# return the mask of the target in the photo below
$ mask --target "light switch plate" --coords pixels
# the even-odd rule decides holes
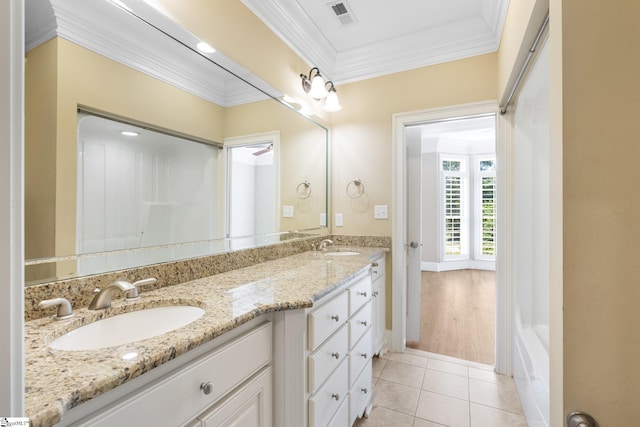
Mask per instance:
[[[374,219],[388,219],[388,206],[386,205],[375,205],[374,208]]]
[[[326,218],[327,218],[325,213],[321,213],[320,216],[320,226],[325,226],[327,225]]]
[[[335,226],[338,227],[342,227],[343,225],[343,214],[341,213],[336,213],[335,216]]]
[[[283,217],[288,218],[293,218],[294,216],[294,207],[290,205],[283,205]]]

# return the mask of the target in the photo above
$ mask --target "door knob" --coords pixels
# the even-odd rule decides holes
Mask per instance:
[[[573,412],[567,416],[566,422],[568,427],[597,427],[598,425],[594,418],[587,414],[583,412]]]
[[[408,246],[413,249],[415,249],[419,247],[420,246],[418,242],[416,241],[412,241],[406,246]]]

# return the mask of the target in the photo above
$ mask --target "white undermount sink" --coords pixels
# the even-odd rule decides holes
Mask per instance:
[[[163,306],[130,312],[99,320],[71,331],[50,343],[49,347],[59,350],[75,351],[92,350],[117,346],[150,338],[175,330],[196,320],[206,312],[202,308],[191,306]]]
[[[349,256],[360,255],[360,253],[359,252],[351,251],[333,251],[331,252],[327,252],[323,255],[328,256]]]

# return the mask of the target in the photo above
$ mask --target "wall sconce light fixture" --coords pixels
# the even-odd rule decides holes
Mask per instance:
[[[320,100],[325,99],[324,107],[325,111],[334,112],[338,111],[342,108],[339,102],[337,95],[336,90],[332,81],[325,81],[317,67],[312,67],[308,76],[304,74],[300,74],[303,90],[316,100]]]

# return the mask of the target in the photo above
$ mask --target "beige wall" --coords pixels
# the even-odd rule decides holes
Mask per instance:
[[[236,137],[279,130],[281,147],[280,153],[280,206],[289,205],[294,207],[294,218],[283,218],[281,206],[278,212],[280,218],[280,230],[285,231],[309,229],[320,225],[320,214],[327,211],[327,152],[327,131],[292,111],[270,99],[265,101],[252,103],[225,109],[225,137]],[[307,199],[296,198],[296,191],[299,184],[306,181],[310,183],[311,193]]]
[[[638,187],[637,164],[640,152],[637,124],[640,107],[640,68],[639,41],[640,3],[635,0],[563,0],[562,5],[562,87],[564,246],[564,396],[566,411],[583,410],[590,412],[603,427],[635,424],[640,417],[640,370],[637,365],[640,349],[640,311],[637,304],[640,299],[640,289],[637,270],[638,244],[640,240],[640,194]]]
[[[331,177],[332,181],[332,208],[334,213],[344,213],[344,227],[332,228],[333,233],[355,235],[359,234],[391,236],[392,184],[392,114],[496,99],[497,54],[488,54],[344,85],[338,88],[343,110],[331,115],[333,148]],[[348,182],[360,178],[365,186],[365,196],[354,201],[347,196],[345,189]],[[389,220],[373,219],[373,205],[389,205]]]

